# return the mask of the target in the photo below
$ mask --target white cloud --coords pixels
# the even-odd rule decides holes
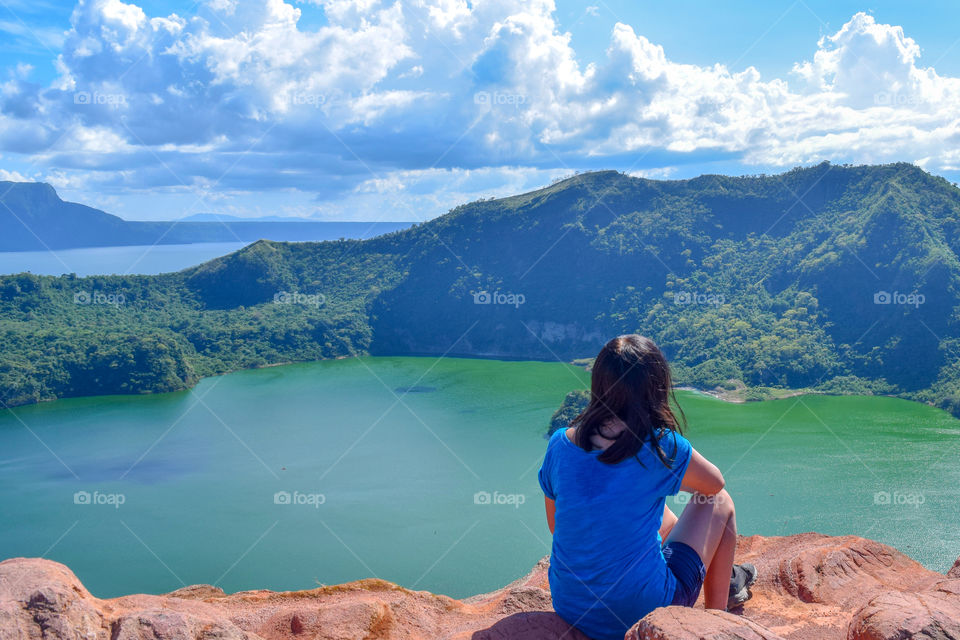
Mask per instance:
[[[16,171],[8,171],[0,168],[0,181],[21,182],[27,182],[31,181],[31,179]]]
[[[668,179],[676,174],[676,167],[659,167],[657,168],[650,168],[629,172],[629,175],[635,177],[658,180]]]
[[[13,72],[0,87],[0,150],[26,154],[66,185],[71,175],[87,175],[91,190],[156,189],[250,191],[291,188],[311,193],[328,205],[351,194],[408,193],[427,184],[457,195],[479,192],[475,187],[497,174],[502,185],[523,166],[527,177],[549,171],[604,166],[643,171],[645,164],[629,165],[651,153],[648,175],[671,175],[669,165],[721,157],[764,168],[823,160],[862,162],[917,161],[935,172],[960,166],[960,80],[921,65],[919,45],[896,26],[881,24],[862,12],[802,53],[788,78],[764,78],[752,67],[736,73],[721,65],[703,66],[677,63],[659,46],[623,23],[614,26],[606,55],[591,65],[581,65],[569,35],[558,30],[552,0],[313,0],[299,4],[278,0],[208,0],[198,16],[149,16],[137,5],[116,0],[81,0],[75,7],[57,64],[60,75],[50,88],[31,84],[27,67]],[[324,11],[327,24],[312,30],[299,24],[305,11]]]
[[[206,0],[207,6],[213,11],[222,13],[229,16],[235,12],[239,0]]]

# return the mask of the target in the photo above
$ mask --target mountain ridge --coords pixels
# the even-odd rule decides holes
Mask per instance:
[[[242,250],[174,274],[154,277],[63,279],[10,276],[0,279],[0,325],[30,373],[0,375],[5,403],[63,396],[48,383],[71,376],[48,355],[24,322],[27,300],[46,311],[31,326],[76,333],[81,343],[119,331],[110,344],[122,345],[137,320],[137,340],[159,340],[180,364],[166,368],[164,390],[186,371],[199,376],[273,363],[355,355],[456,355],[557,360],[591,357],[611,335],[637,331],[654,337],[673,362],[678,382],[706,390],[742,382],[751,388],[801,388],[833,393],[884,393],[932,403],[960,415],[960,377],[957,352],[960,299],[960,189],[911,165],[850,166],[821,164],[771,176],[707,176],[675,181],[648,180],[611,171],[580,174],[524,194],[463,204],[434,220],[370,239],[307,243],[257,242]],[[128,292],[123,308],[70,305],[70,291],[94,286]],[[316,307],[297,303],[299,296],[314,296]],[[27,355],[40,353],[43,371]]]

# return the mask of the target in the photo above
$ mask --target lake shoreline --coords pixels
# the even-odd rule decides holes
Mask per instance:
[[[776,389],[784,393],[769,394],[771,396],[762,398],[758,400],[754,400],[743,397],[741,392],[748,387],[733,390],[705,389],[689,385],[675,386],[676,391],[688,391],[697,393],[708,396],[721,401],[734,404],[743,404],[752,402],[784,399],[807,395],[832,395],[836,396],[853,395],[865,395],[863,394],[831,394],[810,389]],[[887,397],[897,397],[895,396],[884,396]]]
[[[366,354],[339,355],[324,359],[314,360],[288,360],[238,368],[197,377],[193,383],[185,386],[181,389],[159,392],[148,391],[139,393],[121,394],[102,394],[44,398],[31,402],[20,404],[5,404],[3,408],[10,410],[17,408],[50,403],[71,398],[90,398],[123,396],[162,395],[193,390],[203,380],[247,371],[304,364],[376,357],[419,358],[453,358],[471,360],[482,360],[504,362],[535,362],[558,363],[589,371],[590,367],[584,364],[584,358],[565,362],[532,358],[485,355],[452,354],[444,356],[419,353],[415,354]],[[714,388],[710,389],[702,388],[687,384],[678,385],[673,388],[678,391],[687,391],[705,395],[725,403],[741,404],[779,400],[809,395],[843,397],[886,397],[900,399],[940,409],[951,415],[950,412],[938,407],[932,402],[902,395],[830,392],[803,388],[750,387],[737,380],[735,386],[731,389]],[[759,392],[760,397],[744,397],[747,391]]]
[[[809,395],[842,397],[847,396],[872,397],[886,397],[906,400],[937,408],[935,404],[929,401],[925,401],[903,395],[856,392],[830,392],[807,387],[801,388],[769,387],[751,387],[739,380],[730,379],[726,382],[731,388],[720,387],[706,388],[687,383],[674,385],[673,389],[677,391],[687,391],[707,396],[726,403],[737,404],[785,399]],[[585,369],[588,373],[592,364],[592,359],[575,359],[568,364]],[[754,397],[748,397],[749,392]]]

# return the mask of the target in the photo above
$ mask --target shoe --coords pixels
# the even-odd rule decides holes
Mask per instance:
[[[755,566],[749,563],[745,563],[741,565],[734,565],[730,584],[730,588],[727,606],[727,611],[741,605],[752,597],[748,589],[757,580],[757,570]]]

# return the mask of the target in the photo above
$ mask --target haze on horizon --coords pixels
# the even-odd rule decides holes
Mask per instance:
[[[344,220],[425,220],[471,199],[520,193],[580,170],[615,169],[644,177],[681,178],[706,173],[773,173],[826,160],[836,163],[911,162],[954,181],[960,178],[960,44],[948,26],[960,20],[959,7],[909,8],[881,2],[873,14],[847,2],[734,3],[723,9],[702,1],[681,12],[640,2],[578,3],[544,0],[302,0],[140,0],[83,0],[73,4],[9,0],[0,27],[0,63],[6,74],[0,89],[0,180],[36,180],[52,183],[63,198],[94,206],[129,219],[174,219],[208,212],[244,216],[299,216]]]

